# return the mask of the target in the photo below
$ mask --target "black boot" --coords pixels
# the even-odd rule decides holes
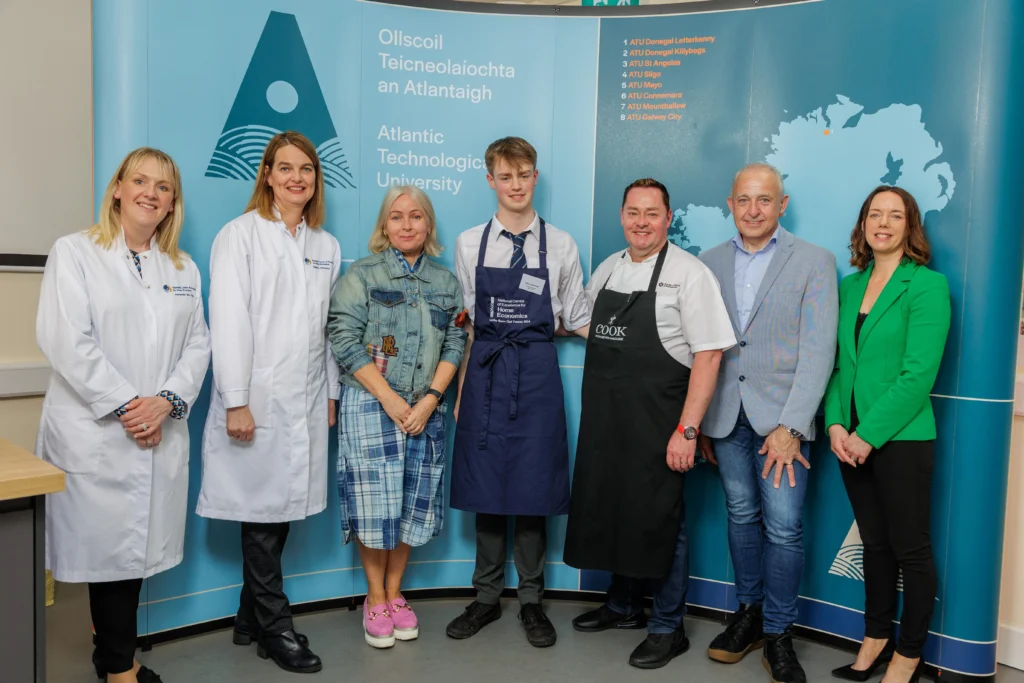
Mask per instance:
[[[597,632],[609,629],[638,629],[646,627],[647,620],[643,610],[631,615],[624,615],[614,611],[605,604],[596,609],[582,614],[573,619],[572,624],[577,631],[584,632]]]
[[[233,629],[233,642],[235,645],[246,646],[259,639],[260,629],[256,624],[242,620],[236,616]],[[308,638],[303,634],[299,633],[295,633],[297,641],[302,645],[308,648]]]
[[[788,630],[783,634],[766,634],[762,665],[770,672],[773,683],[807,683],[806,675],[796,656],[792,642],[792,633]]]
[[[708,651],[708,656],[715,661],[731,664],[741,661],[749,652],[761,648],[764,644],[764,635],[762,631],[762,609],[760,605],[741,605],[740,610],[732,614],[728,619],[726,629],[711,642]]]
[[[663,667],[675,657],[686,652],[689,648],[689,641],[683,628],[669,634],[649,634],[645,640],[630,654],[629,664],[635,667],[643,669],[653,669]]]
[[[311,673],[321,671],[322,663],[319,657],[310,650],[307,645],[300,644],[294,631],[289,630],[280,634],[269,636],[261,633],[258,641],[257,654],[261,659],[271,659],[281,668],[287,671],[297,673]]]
[[[544,612],[540,604],[534,603],[522,605],[519,615],[525,629],[528,641],[533,647],[549,647],[555,644],[557,635],[554,627]]]
[[[486,625],[501,617],[501,608],[499,604],[487,604],[474,601],[467,607],[465,611],[449,623],[446,630],[446,634],[453,639],[465,639],[474,635]]]

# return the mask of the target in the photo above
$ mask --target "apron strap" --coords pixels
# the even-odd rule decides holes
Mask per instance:
[[[660,251],[649,285],[648,292],[651,293],[655,293],[657,284],[659,280],[668,250],[668,245],[667,241]]]
[[[652,294],[656,292],[656,288],[666,257],[668,249],[667,250],[667,242],[660,251],[655,266],[648,288],[646,292]],[[616,311],[612,317],[619,317],[635,303],[642,291],[638,290],[630,293],[625,304],[620,309]],[[607,285],[611,278],[611,272],[599,291],[606,289]],[[621,258],[625,258],[627,254],[624,252]]]
[[[538,216],[539,224],[539,267],[542,269],[547,269],[547,264],[546,259],[547,249],[545,221]]]
[[[481,367],[490,366],[490,372],[493,376],[495,360],[506,350],[513,351],[508,361],[511,373],[509,384],[510,393],[509,418],[513,420],[517,418],[518,406],[518,391],[520,372],[519,348],[525,346],[528,342],[506,337],[493,339],[498,343],[485,354],[479,361]],[[493,380],[487,384],[482,412],[482,428],[479,443],[481,449],[486,447],[487,443],[488,428]]]
[[[478,253],[478,267],[484,267],[484,262],[488,240],[492,224],[492,220],[489,220],[486,225],[485,229],[483,233]]]

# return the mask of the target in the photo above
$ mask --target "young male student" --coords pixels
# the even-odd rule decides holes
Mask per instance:
[[[558,326],[586,338],[591,320],[577,248],[572,236],[547,224],[533,209],[533,196],[538,178],[536,150],[522,138],[508,137],[493,142],[486,151],[487,180],[496,193],[498,210],[490,220],[459,235],[456,245],[456,269],[471,322],[465,355],[460,369],[451,488],[451,507],[476,513],[476,565],[473,578],[477,599],[446,627],[448,637],[466,639],[501,616],[499,599],[504,586],[507,517],[515,517],[514,558],[519,580],[520,615],[530,644],[541,648],[554,645],[557,633],[541,608],[546,547],[546,516],[567,514],[569,507],[569,478],[566,421],[558,360],[553,340]]]

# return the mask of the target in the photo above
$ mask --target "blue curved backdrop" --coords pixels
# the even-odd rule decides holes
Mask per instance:
[[[420,183],[435,201],[442,244],[452,246],[458,232],[486,220],[495,205],[482,168],[483,149],[494,138],[515,133],[529,139],[540,151],[537,208],[546,219],[576,237],[585,273],[624,243],[617,217],[620,188],[638,176],[654,175],[669,184],[676,212],[670,237],[696,254],[731,237],[732,225],[724,200],[736,170],[748,161],[767,160],[783,170],[792,203],[783,224],[802,237],[831,249],[845,265],[847,239],[863,195],[881,181],[912,190],[923,208],[937,268],[950,279],[954,322],[933,399],[939,427],[932,530],[941,581],[926,661],[953,672],[984,676],[994,672],[1007,458],[1010,434],[1022,255],[1022,223],[1016,198],[1024,184],[1024,133],[1017,122],[1024,85],[1024,6],[1012,0],[825,0],[745,11],[703,11],[672,16],[599,18],[479,14],[437,11],[346,0],[93,1],[96,197],[126,151],[142,145],[161,147],[176,159],[183,173],[187,209],[183,243],[205,275],[214,234],[245,207],[262,145],[276,131],[294,127],[312,137],[326,163],[328,222],[347,262],[362,257],[384,188],[392,182]],[[846,638],[861,639],[863,598],[859,540],[834,458],[821,442],[816,445],[805,519],[807,554],[799,623]],[[234,614],[240,585],[239,528],[189,515],[184,564],[145,583],[139,633],[153,634]],[[285,559],[287,593],[297,603],[363,594],[366,581],[352,548],[341,546],[335,491],[326,512],[294,526]],[[704,465],[688,479],[693,604],[721,609],[735,607],[722,490],[713,470]],[[472,516],[449,510],[441,538],[414,551],[406,582],[408,588],[469,587],[474,559]],[[608,576],[573,569],[561,562],[565,519],[549,521],[548,588],[602,592]],[[579,415],[583,344],[567,339],[558,347],[573,443]],[[191,506],[199,489],[201,435],[210,383],[192,410]],[[511,562],[507,583],[517,584]]]

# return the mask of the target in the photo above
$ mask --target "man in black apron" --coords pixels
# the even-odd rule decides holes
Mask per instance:
[[[700,422],[714,392],[722,351],[736,342],[715,276],[692,255],[666,240],[672,217],[667,189],[656,180],[644,179],[633,182],[624,192],[621,219],[629,248],[610,257],[596,270],[587,287],[593,312],[584,370],[581,419],[564,558],[569,566],[613,572],[606,604],[573,620],[575,629],[585,632],[648,626],[649,636],[632,652],[628,663],[639,668],[659,668],[689,648],[683,625],[688,574],[688,555],[684,503],[684,473],[693,468]],[[655,603],[648,622],[643,612],[644,585],[648,583]]]
[[[499,599],[505,584],[507,516],[515,517],[514,558],[519,580],[520,616],[530,645],[545,647],[555,644],[557,633],[541,608],[546,547],[546,517],[569,512],[569,476],[566,416],[557,354],[553,341],[559,317],[567,329],[585,336],[590,318],[577,251],[571,236],[546,224],[532,208],[532,194],[537,178],[535,149],[521,138],[505,138],[492,144],[485,155],[489,181],[498,198],[499,210],[487,224],[462,233],[457,240],[456,269],[472,319],[470,339],[461,370],[451,485],[451,508],[476,513],[477,553],[473,582],[478,598],[447,627],[447,636],[466,639],[500,616]]]

